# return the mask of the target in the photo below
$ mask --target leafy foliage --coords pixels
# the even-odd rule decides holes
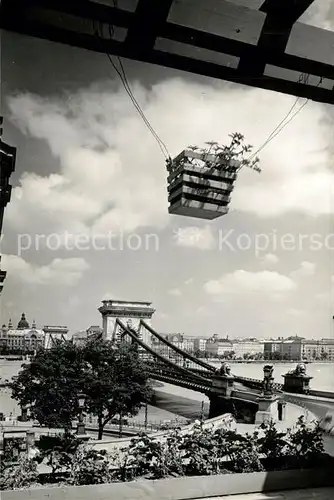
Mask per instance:
[[[186,433],[179,429],[174,430],[163,439],[158,439],[144,434],[132,440],[130,447],[119,451],[115,450],[113,455],[103,450],[95,450],[74,442],[74,439],[60,438],[59,445],[52,450],[56,456],[52,465],[55,472],[62,467],[68,474],[60,479],[68,484],[75,485],[101,484],[116,481],[126,481],[138,478],[157,479],[175,476],[207,475],[233,473],[247,473],[268,470],[279,470],[287,468],[321,467],[325,462],[325,457],[321,431],[317,423],[306,424],[302,416],[294,428],[285,433],[278,431],[273,423],[264,424],[252,434],[241,435],[229,429],[219,429],[214,431],[199,424],[194,426],[191,432]],[[21,458],[18,464],[10,465],[3,462],[1,466],[0,489],[8,489],[28,487],[37,480],[36,461]],[[46,445],[45,450],[50,450]]]
[[[263,455],[270,460],[280,459],[286,456],[288,444],[285,438],[286,437],[286,433],[278,431],[274,422],[272,421],[268,423],[263,423],[260,428],[263,432],[263,436],[258,438],[257,442],[259,449],[259,453]]]
[[[294,460],[300,467],[304,467],[309,464],[314,464],[324,452],[323,434],[318,422],[314,422],[311,424],[306,424],[304,416],[300,416],[294,428],[289,431],[287,436],[289,452],[293,456]]]
[[[133,439],[129,448],[125,450],[126,456],[123,466],[123,473],[125,468],[131,469],[131,477],[145,477],[153,479],[157,479],[172,476],[184,475],[182,460],[179,451],[179,447],[181,436],[178,430],[174,430],[168,437],[166,441],[161,441],[155,440],[143,433],[139,439]]]
[[[128,345],[121,345],[117,350],[111,342],[100,340],[79,347],[70,342],[61,343],[48,350],[38,352],[31,364],[25,365],[11,385],[13,398],[19,401],[21,405],[30,407],[31,416],[41,424],[50,427],[63,427],[67,430],[71,429],[73,419],[79,414],[78,395],[82,392],[86,394],[86,411],[98,417],[99,433],[99,439],[102,439],[104,427],[115,415],[132,416],[138,412],[142,403],[149,400],[152,394],[152,390],[145,372],[145,368],[138,356],[135,348]]]
[[[36,462],[25,457],[19,457],[18,462],[14,464],[5,465],[3,462],[0,465],[0,490],[21,489],[30,487],[34,483],[36,483],[38,479],[38,475],[37,466]]]
[[[112,471],[110,469],[109,456],[106,450],[100,450],[89,449],[85,447],[79,447],[73,456],[70,466],[70,476],[66,484],[75,485],[90,485],[108,483],[112,481],[113,477]]]
[[[31,417],[42,425],[50,427],[63,427],[70,430],[72,420],[77,414],[79,410],[77,400],[77,396],[83,383],[83,352],[70,342],[55,345],[52,349],[38,351],[35,357],[30,364],[23,365],[22,369],[11,385],[13,398],[19,401],[20,405],[30,407]]]
[[[228,434],[219,430],[214,433],[209,429],[204,429],[201,425],[197,425],[192,433],[185,436],[181,445],[187,465],[187,475],[206,475],[217,474],[221,472],[221,465],[220,461],[226,452],[226,439]]]
[[[274,469],[297,468],[302,468],[313,459],[313,464],[323,456],[324,450],[322,442],[322,434],[317,424],[307,426],[301,417],[294,430],[287,433],[277,431],[274,423],[263,424],[260,429],[252,434],[241,435],[234,431],[223,429],[213,431],[200,425],[194,427],[192,432],[185,434],[178,430],[174,431],[165,442],[160,442],[149,436],[143,435],[139,438],[134,439],[129,449],[125,450],[127,457],[123,465],[123,479],[126,475],[124,471],[127,467],[132,469],[131,477],[142,477],[157,478],[168,477],[172,475],[208,475],[232,472],[236,473],[257,472]]]
[[[85,356],[85,380],[84,391],[86,395],[86,408],[88,412],[98,416],[99,428],[99,439],[102,439],[102,433],[106,424],[117,415],[123,417],[136,415],[144,401],[149,401],[153,393],[146,374],[144,365],[138,356],[136,348],[125,344],[116,349],[108,342],[101,341],[87,345]]]
[[[264,470],[263,466],[261,463],[257,443],[258,434],[256,431],[253,436],[248,434],[242,435],[235,433],[231,433],[228,446],[227,448],[229,457],[231,461],[231,470],[236,473],[242,473],[259,472]]]
[[[36,458],[37,463],[44,463],[51,468],[51,477],[53,481],[56,477],[56,474],[64,470],[66,471],[71,465],[73,459],[81,443],[81,441],[71,434],[66,434],[53,437],[46,436],[42,436],[38,444],[41,453]]]
[[[203,159],[183,158],[178,159],[176,163],[171,158],[167,159],[167,167],[172,169],[181,165],[186,162],[202,167],[211,168],[220,168],[227,172],[235,172],[234,162],[238,162],[237,170],[240,170],[245,167],[250,168],[260,173],[259,158],[252,154],[251,154],[253,147],[250,145],[245,143],[245,137],[240,133],[236,132],[229,135],[231,140],[229,145],[221,145],[214,141],[209,141],[205,143],[209,146],[205,148],[200,148],[197,146],[189,146],[188,149],[204,154]],[[209,155],[214,155],[217,159],[214,161],[209,160]]]

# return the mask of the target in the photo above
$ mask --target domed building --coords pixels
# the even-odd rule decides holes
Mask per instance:
[[[33,320],[31,327],[24,312],[17,324],[16,328],[14,327],[11,319],[9,319],[8,325],[3,325],[0,329],[0,353],[14,353],[16,352],[27,353],[36,351],[41,348],[48,349],[55,345],[56,343],[64,341],[67,339],[68,329],[66,326],[46,325],[41,328],[37,328],[35,320]]]
[[[30,326],[27,320],[26,319],[25,313],[22,313],[22,315],[20,321],[19,321],[17,326],[17,330],[21,330],[30,329]],[[34,321],[33,323],[33,327],[35,330],[36,326],[34,326]]]
[[[18,323],[16,329],[13,327],[12,320],[10,319],[7,326],[3,325],[0,331],[0,345],[3,350],[6,345],[6,350],[11,351],[17,351],[32,352],[44,347],[44,333],[42,329],[38,329],[34,320],[30,328],[29,323],[26,318],[25,313],[22,313],[21,318]]]

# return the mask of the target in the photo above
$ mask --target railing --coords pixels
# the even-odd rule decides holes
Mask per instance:
[[[156,368],[152,369],[148,368],[147,371],[148,376],[157,380],[168,383],[174,383],[178,386],[201,392],[206,394],[211,389],[212,385],[211,381],[204,379],[203,381],[199,381],[190,376],[180,377],[180,374],[174,373],[176,372]]]
[[[246,386],[250,386],[254,388],[262,389],[263,384],[263,380],[248,378],[247,377],[235,376],[234,380],[243,384]],[[273,383],[273,389],[278,392],[282,392],[283,388],[283,384],[277,383]]]
[[[334,392],[327,391],[311,390],[308,392],[308,396],[313,396],[321,398],[332,399],[334,399]]]
[[[141,420],[134,420],[123,422],[121,426],[123,430],[126,429],[140,431],[140,430],[145,431],[149,430],[154,432],[155,431],[171,429],[175,428],[180,426],[189,425],[189,420],[176,418],[171,420],[151,420],[146,423]],[[97,427],[98,423],[97,421],[97,417],[84,417],[84,422],[86,426],[92,425]],[[108,423],[105,427],[105,431],[112,430],[118,431],[120,427],[120,423]]]

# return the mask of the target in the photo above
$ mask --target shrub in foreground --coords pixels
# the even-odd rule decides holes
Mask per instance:
[[[129,447],[111,454],[104,450],[100,451],[82,445],[78,446],[72,442],[63,444],[63,448],[51,451],[58,454],[53,467],[54,476],[70,485],[83,485],[135,480],[139,478],[158,479],[171,477],[256,472],[262,471],[320,467],[325,463],[325,459],[322,432],[317,423],[307,424],[301,416],[294,427],[286,432],[279,432],[274,423],[264,424],[252,434],[241,435],[235,431],[220,429],[215,431],[196,424],[192,431],[185,434],[179,429],[173,431],[161,441],[144,434],[133,439]],[[2,465],[0,489],[24,488],[37,481],[36,461],[22,460],[16,465]],[[50,456],[45,462],[50,464]]]

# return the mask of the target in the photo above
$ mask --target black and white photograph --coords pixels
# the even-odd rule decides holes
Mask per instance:
[[[0,500],[331,500],[334,494],[334,0],[0,0]]]

